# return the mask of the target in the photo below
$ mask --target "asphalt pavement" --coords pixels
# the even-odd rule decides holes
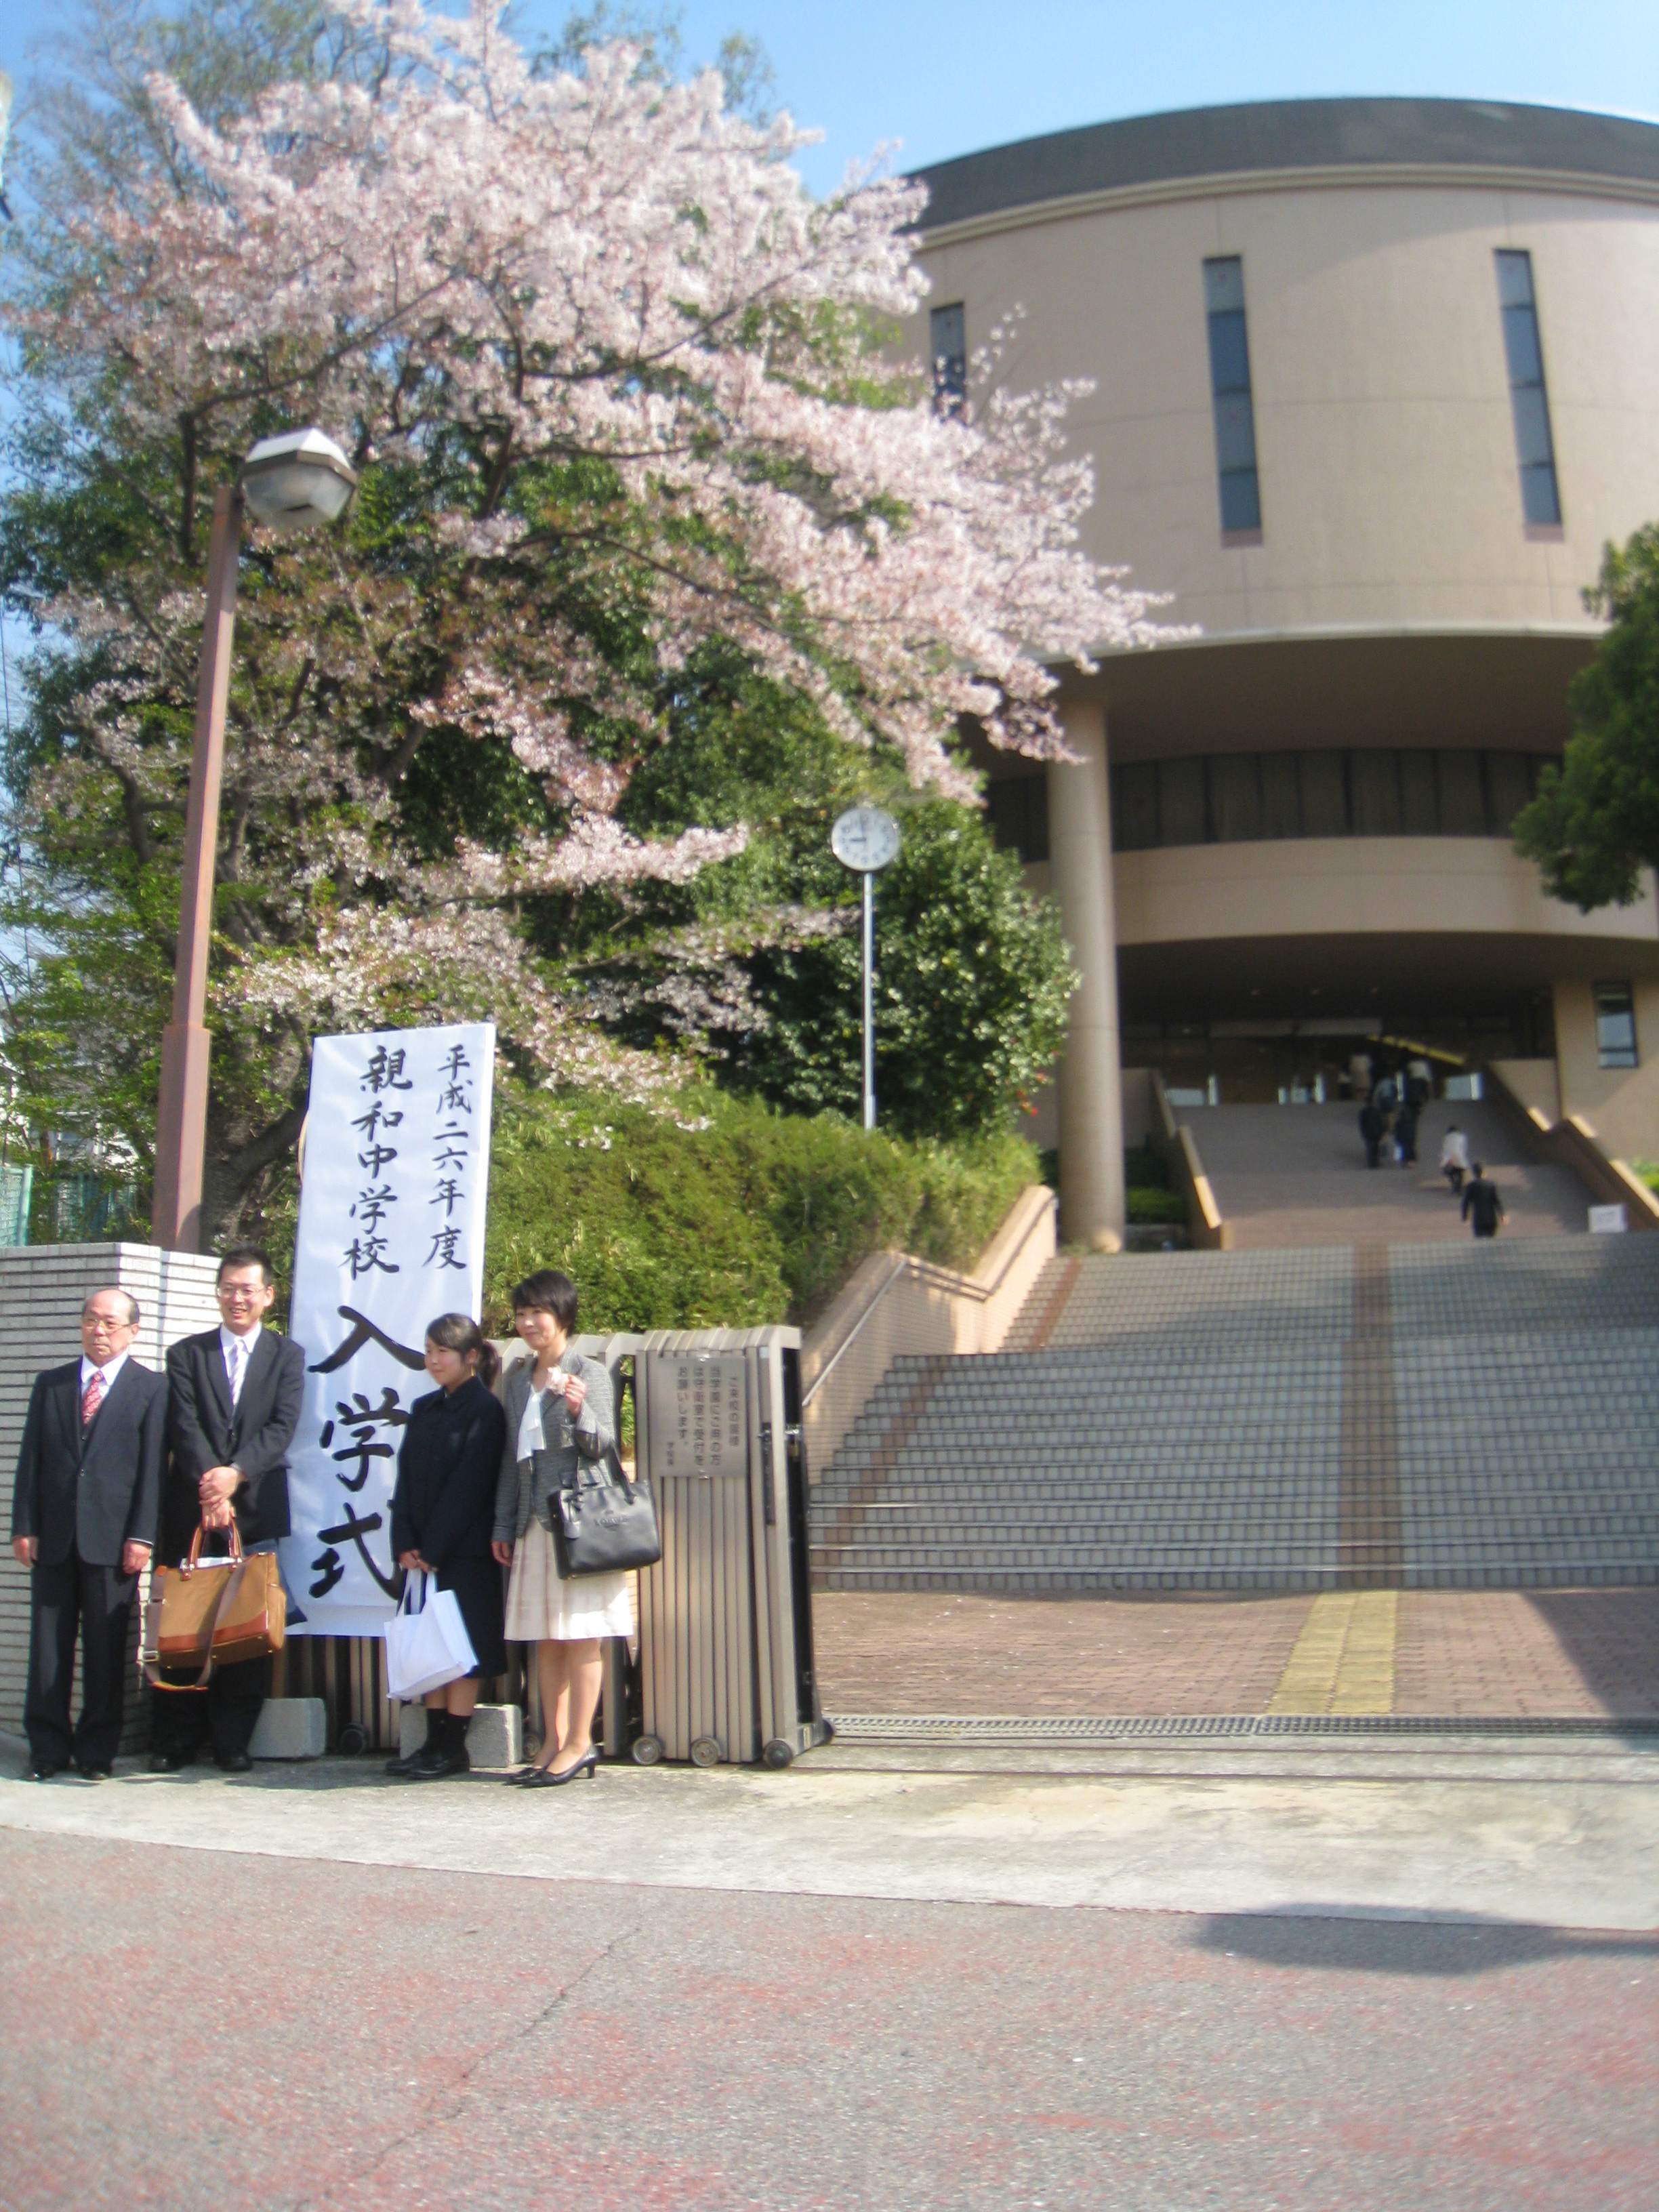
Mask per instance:
[[[1658,2203],[1659,1752],[1612,1738],[961,1751],[832,1747],[783,1773],[615,1769],[565,1792],[516,1794],[487,1777],[416,1789],[386,1783],[369,1762],[40,1786],[0,1779],[0,2203],[10,2212],[258,2203],[263,2212],[352,2207],[720,2208],[1553,2208],[1614,2212]]]

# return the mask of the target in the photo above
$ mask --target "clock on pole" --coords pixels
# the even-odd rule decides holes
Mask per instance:
[[[873,967],[873,876],[896,859],[900,845],[899,824],[884,809],[862,804],[843,812],[833,825],[830,840],[832,853],[840,863],[861,877],[863,914],[863,1127],[870,1131],[875,1125],[872,982]]]

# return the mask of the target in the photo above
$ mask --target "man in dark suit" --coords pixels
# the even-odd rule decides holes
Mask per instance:
[[[32,1568],[31,1643],[24,1719],[31,1752],[30,1779],[46,1781],[72,1764],[89,1779],[108,1776],[121,1736],[127,1629],[137,1576],[149,1560],[155,1539],[165,1444],[167,1387],[163,1377],[129,1356],[140,1317],[138,1304],[125,1290],[106,1287],[89,1295],[82,1312],[82,1358],[36,1376],[20,1452],[14,1496],[11,1543],[18,1561]],[[70,1727],[71,1681],[78,1628],[84,1693],[79,1723]]]
[[[302,1347],[262,1326],[276,1293],[270,1256],[256,1247],[239,1246],[224,1252],[216,1285],[222,1325],[173,1345],[167,1354],[169,1462],[161,1516],[163,1557],[174,1563],[186,1553],[198,1522],[227,1533],[234,1519],[245,1553],[271,1549],[290,1532],[286,1457],[301,1408],[305,1363]],[[174,1771],[193,1763],[205,1735],[219,1766],[230,1772],[250,1767],[249,1744],[270,1685],[270,1659],[263,1657],[214,1669],[206,1692],[155,1691],[151,1771]],[[222,1544],[204,1540],[204,1553],[228,1547],[228,1534]]]

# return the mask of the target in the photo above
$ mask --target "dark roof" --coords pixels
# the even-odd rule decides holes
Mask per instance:
[[[1536,169],[1659,185],[1659,125],[1628,118],[1533,106],[1433,99],[1368,98],[1275,101],[1134,117],[1018,142],[929,166],[914,173],[929,187],[930,201],[921,228],[930,228],[1009,209],[1120,187],[1251,171],[1405,163]]]

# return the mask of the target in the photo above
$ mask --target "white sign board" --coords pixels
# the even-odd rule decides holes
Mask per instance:
[[[649,1474],[653,1480],[672,1476],[703,1479],[748,1474],[748,1448],[745,1361],[742,1354],[656,1352],[649,1357],[647,1389]]]
[[[1628,1218],[1626,1206],[1622,1203],[1590,1206],[1588,1209],[1589,1231],[1593,1234],[1628,1233]]]
[[[495,1041],[494,1026],[483,1024],[319,1038],[314,1043],[289,1329],[307,1352],[306,1398],[290,1456],[291,1537],[283,1545],[282,1568],[292,1598],[291,1633],[379,1635],[395,1606],[396,1568],[390,1545],[390,1509],[399,1443],[411,1401],[433,1388],[422,1364],[426,1326],[447,1311],[480,1317]]]

